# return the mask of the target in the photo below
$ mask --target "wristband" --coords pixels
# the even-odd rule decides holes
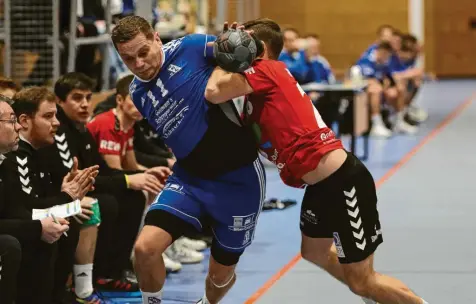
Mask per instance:
[[[125,177],[126,185],[129,190],[130,186],[128,175],[124,175]]]

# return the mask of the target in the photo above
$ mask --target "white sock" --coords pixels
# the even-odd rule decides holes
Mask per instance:
[[[141,291],[142,293],[143,304],[160,304],[162,300],[162,292],[161,290],[157,292],[147,292]]]
[[[73,269],[74,277],[75,294],[80,298],[85,298],[91,295],[94,291],[93,286],[93,281],[92,283],[93,278],[92,276],[93,264],[85,264],[83,265],[74,265]]]
[[[379,114],[374,114],[376,115],[372,115],[372,123],[375,125],[383,125],[383,123],[382,116]]]
[[[397,123],[405,121],[404,120],[404,113],[405,115],[404,111],[399,111],[401,112],[397,112],[396,115],[396,121]]]

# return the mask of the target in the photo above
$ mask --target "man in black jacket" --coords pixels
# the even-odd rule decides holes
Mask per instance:
[[[131,251],[139,229],[146,201],[143,191],[157,194],[162,188],[161,182],[152,174],[140,171],[126,172],[109,168],[99,153],[94,139],[85,127],[89,117],[88,107],[94,82],[84,74],[78,73],[67,73],[59,78],[54,89],[58,103],[58,118],[61,124],[55,137],[55,145],[47,148],[43,151],[47,155],[52,174],[53,181],[58,183],[62,175],[68,171],[73,157],[77,157],[80,168],[98,164],[100,168],[100,172],[95,181],[95,189],[91,196],[96,197],[107,195],[113,199],[118,209],[118,216],[113,222],[104,220],[99,230],[98,245],[96,252],[95,266],[96,288],[102,291],[138,291],[138,285],[128,280],[124,274],[125,270],[131,270],[130,259]],[[104,224],[111,228],[105,229]]]
[[[45,87],[32,87],[21,91],[15,95],[13,108],[21,126],[20,134],[19,149],[7,154],[2,169],[4,175],[9,177],[3,180],[6,188],[4,199],[7,204],[6,214],[10,218],[32,218],[32,209],[42,209],[64,204],[77,200],[83,200],[84,196],[91,190],[97,171],[97,166],[81,170],[74,169],[64,176],[62,184],[55,190],[46,163],[39,158],[38,149],[54,142],[54,135],[59,123],[55,116],[56,111],[55,96]],[[79,225],[70,225],[69,237],[64,237],[59,240],[58,247],[45,244],[25,244],[25,248],[34,245],[34,250],[26,250],[31,256],[24,255],[20,272],[19,288],[28,288],[28,291],[18,292],[17,303],[54,303],[56,296],[60,296],[64,293],[66,281],[71,268],[79,237]],[[41,298],[32,298],[31,291],[37,289],[41,294]],[[91,214],[82,203],[83,213],[79,217],[88,218],[83,214]],[[42,262],[38,264],[37,257],[41,257]],[[95,243],[95,238],[90,241]]]
[[[59,239],[62,233],[68,229],[68,226],[64,220],[60,219],[64,225],[54,223],[53,219],[50,216],[42,220],[32,220],[31,214],[26,213],[24,218],[11,218],[7,216],[6,212],[8,208],[4,198],[6,191],[3,181],[5,176],[2,164],[5,158],[2,154],[19,149],[18,148],[19,137],[18,133],[21,128],[13,111],[10,105],[12,101],[4,96],[0,96],[0,252],[2,253],[0,263],[0,298],[4,304],[12,304],[16,297],[17,283],[17,276],[20,266],[22,258],[22,246],[36,242],[41,240],[47,243],[54,243]],[[34,289],[29,293],[35,296]]]

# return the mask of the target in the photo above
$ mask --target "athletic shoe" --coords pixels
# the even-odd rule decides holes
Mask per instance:
[[[100,278],[96,280],[96,289],[97,289],[101,292],[128,292],[126,293],[134,292],[138,292],[139,290],[139,285],[129,280],[125,277],[118,279],[112,279]]]
[[[392,131],[388,129],[382,124],[374,124],[371,129],[370,134],[370,136],[380,138],[388,138],[392,135]]]
[[[274,198],[272,198],[265,201],[263,205],[263,210],[283,210],[289,207],[296,205],[298,203],[294,200],[285,200],[281,201],[281,200]]]
[[[78,298],[76,295],[74,302],[72,303],[77,304],[110,304],[111,302],[101,299],[98,294],[95,293],[97,292],[93,292],[91,295],[85,298]]]
[[[427,112],[426,112],[422,109],[415,106],[410,106],[408,109],[408,114],[411,119],[420,123],[425,121],[426,119],[427,121],[428,116]]]
[[[417,133],[418,132],[418,128],[409,124],[403,120],[396,123],[394,128],[394,132],[408,134],[413,135]]]
[[[125,272],[124,270],[124,276],[126,279],[127,280],[133,283],[138,283],[137,277],[134,271],[130,270],[126,270]]]
[[[206,249],[208,247],[206,242],[200,240],[196,240],[185,237],[182,237],[177,240],[174,242],[179,242],[181,246],[183,246],[189,249],[191,249],[197,251],[202,251]]]
[[[175,273],[179,272],[182,268],[182,264],[180,262],[173,260],[170,258],[164,253],[162,255],[167,273]]]
[[[192,264],[199,263],[204,260],[205,257],[203,253],[190,249],[180,244],[181,243],[176,241],[166,249],[165,254],[170,258],[183,264]]]

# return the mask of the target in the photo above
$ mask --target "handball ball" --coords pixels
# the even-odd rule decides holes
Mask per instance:
[[[257,47],[255,41],[250,34],[242,30],[230,30],[221,34],[214,43],[214,55],[218,65],[225,70],[231,72],[243,72],[250,67],[252,63],[255,59],[257,54]]]

